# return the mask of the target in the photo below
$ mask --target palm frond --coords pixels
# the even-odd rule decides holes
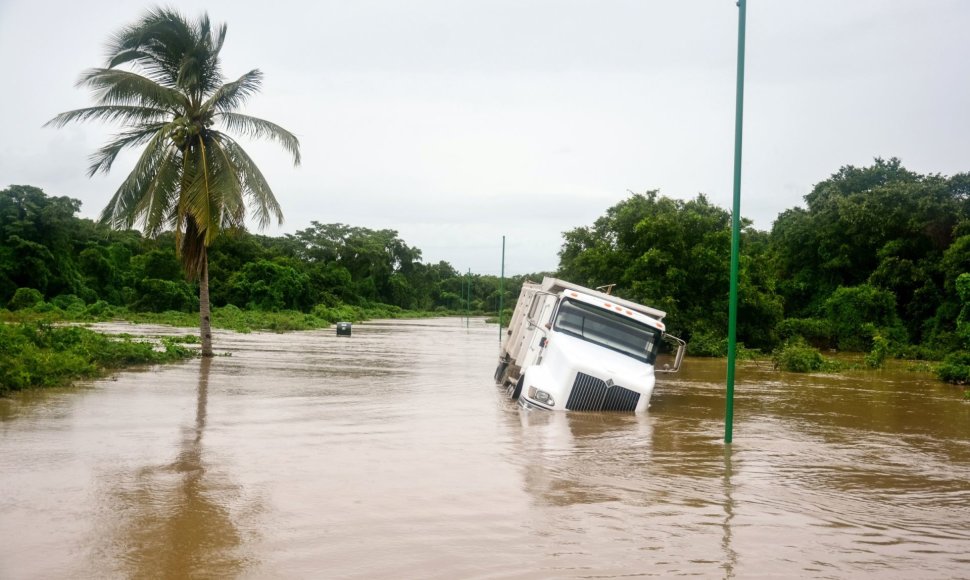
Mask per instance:
[[[211,110],[217,113],[230,113],[244,104],[247,98],[257,92],[261,86],[263,75],[258,69],[253,69],[240,77],[236,80],[222,85],[201,107],[205,110]]]
[[[178,154],[178,150],[169,143],[161,133],[157,133],[147,144],[135,167],[122,183],[100,216],[101,223],[117,229],[130,229],[136,222],[145,218],[145,208],[159,201],[151,199],[156,196],[160,196],[164,199],[171,199],[173,186],[178,185],[170,182],[170,171],[163,174],[163,180],[159,181],[159,168],[165,163],[173,162],[168,158]]]
[[[71,122],[83,122],[93,120],[131,124],[137,124],[150,123],[161,120],[171,113],[157,108],[136,106],[103,105],[101,106],[89,107],[61,113],[46,122],[43,126],[48,127],[60,128]]]
[[[193,142],[186,150],[183,160],[183,179],[179,201],[179,213],[192,218],[200,235],[205,236],[210,228],[218,229],[218,216],[212,216],[212,206],[210,198],[212,192],[209,186],[207,162],[204,158],[205,148]]]
[[[173,226],[172,214],[177,206],[181,175],[181,152],[170,143],[167,147],[167,154],[162,157],[156,166],[154,178],[149,185],[133,213],[141,215],[147,237],[154,237]]]
[[[224,136],[214,131],[211,135],[210,158],[214,167],[215,181],[214,186],[224,192],[223,199],[223,217],[220,224],[223,229],[238,229],[244,227],[246,211],[243,195],[245,187],[241,179],[241,170],[233,161],[220,140]]]
[[[170,123],[155,123],[140,126],[136,129],[116,135],[114,140],[105,145],[94,154],[90,156],[91,164],[88,169],[88,176],[90,177],[99,172],[108,173],[118,154],[125,149],[149,142],[156,134],[163,133]]]
[[[183,15],[174,10],[166,8],[155,8],[148,11],[140,21],[123,29],[113,36],[108,46],[108,68],[113,68],[126,63],[132,63],[148,69],[153,79],[169,87],[178,87],[177,79],[183,55],[195,45],[193,31]]]
[[[226,129],[252,138],[265,138],[277,142],[293,157],[295,167],[299,165],[301,161],[299,141],[296,136],[274,123],[258,118],[238,113],[225,112],[216,116],[222,121]]]
[[[94,90],[97,101],[102,105],[137,106],[170,110],[178,108],[187,108],[188,100],[177,90],[162,85],[152,79],[133,72],[123,70],[98,68],[85,71],[76,84]]]
[[[280,225],[283,221],[282,210],[271,188],[260,170],[242,147],[227,135],[219,133],[216,139],[233,165],[238,169],[237,174],[243,186],[243,193],[249,201],[251,212],[257,222],[257,226],[261,229],[267,226],[275,218]]]

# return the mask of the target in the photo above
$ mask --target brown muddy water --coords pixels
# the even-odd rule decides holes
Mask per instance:
[[[506,401],[491,380],[497,354],[498,329],[479,320],[440,319],[357,324],[350,339],[325,331],[277,335],[216,333],[217,347],[232,355],[128,372],[72,390],[35,393],[0,402],[0,578],[599,578],[691,575],[703,577],[970,578],[970,407],[959,390],[906,370],[824,376],[789,375],[749,362],[738,369],[735,442],[723,445],[723,361],[688,359],[682,374],[659,383],[647,415],[524,412]],[[102,330],[155,334],[191,331],[103,324]]]

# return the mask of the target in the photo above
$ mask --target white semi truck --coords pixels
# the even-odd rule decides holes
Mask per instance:
[[[510,398],[529,409],[588,411],[646,411],[654,388],[656,372],[675,372],[679,370],[686,348],[684,340],[666,334],[663,320],[665,312],[598,291],[546,276],[541,284],[528,282],[523,285],[506,333],[503,337],[495,378],[498,384],[505,387]],[[670,344],[670,362],[656,369],[663,342]]]

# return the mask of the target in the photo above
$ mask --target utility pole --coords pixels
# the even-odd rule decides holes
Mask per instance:
[[[500,346],[502,339],[502,331],[504,299],[504,277],[505,255],[505,245],[506,239],[504,235],[502,237],[502,246],[500,280],[499,290],[498,313],[499,339]]]
[[[738,297],[738,280],[740,241],[741,165],[742,145],[745,38],[746,0],[737,0],[739,11],[736,104],[734,170],[730,280],[728,339],[728,359],[726,395],[725,428],[724,442],[729,445],[733,439],[734,388],[735,376]]]

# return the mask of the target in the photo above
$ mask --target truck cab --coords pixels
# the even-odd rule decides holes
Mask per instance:
[[[677,372],[685,350],[684,342],[665,333],[664,312],[560,280],[545,278],[542,284],[524,285],[503,344],[495,379],[505,385],[510,396],[525,408],[558,411],[625,411],[642,412],[646,410],[655,385],[657,360],[664,343],[674,346],[673,367],[669,365],[659,372]]]

